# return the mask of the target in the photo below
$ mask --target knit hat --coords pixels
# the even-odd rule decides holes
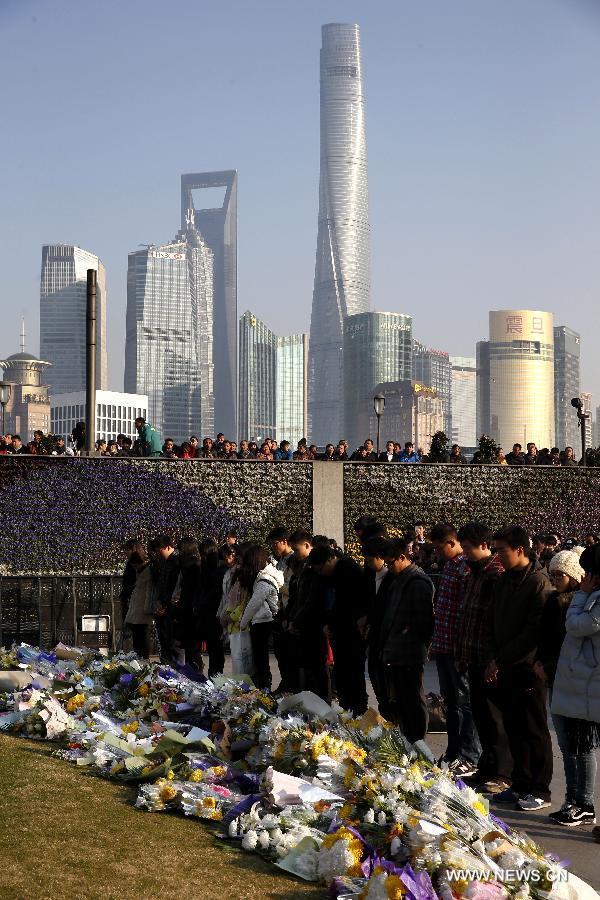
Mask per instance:
[[[578,554],[572,551],[565,550],[559,552],[552,557],[549,564],[549,573],[560,572],[573,578],[579,584],[585,575],[584,571],[580,566]]]

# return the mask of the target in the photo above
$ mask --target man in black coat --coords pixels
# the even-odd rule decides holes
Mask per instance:
[[[359,620],[365,620],[368,612],[368,600],[364,574],[359,565],[349,557],[337,555],[329,545],[319,545],[311,551],[308,561],[310,569],[323,579],[323,615],[326,633],[332,648],[334,660],[334,676],[339,702],[344,708],[352,711],[355,716],[363,715],[368,706],[365,676],[366,643],[358,625]]]
[[[396,538],[388,541],[385,553],[388,570],[395,576],[387,594],[379,635],[379,655],[385,679],[386,711],[390,720],[399,726],[406,737],[412,743],[424,739],[427,729],[427,710],[423,684],[424,667],[433,632],[434,616],[433,604],[434,588],[432,581],[420,568],[411,562],[408,543],[404,538]]]

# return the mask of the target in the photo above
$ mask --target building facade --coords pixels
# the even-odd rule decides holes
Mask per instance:
[[[182,230],[185,226],[189,209],[194,211],[196,225],[204,241],[213,253],[213,291],[214,401],[216,430],[234,436],[237,432],[238,375],[237,371],[238,359],[237,337],[238,330],[237,289],[237,173],[233,170],[181,175],[181,202]],[[225,188],[222,204],[212,209],[201,205],[202,191]]]
[[[555,326],[554,331],[554,393],[555,415],[555,441],[560,450],[568,446],[576,447],[579,439],[577,417],[571,403],[572,398],[579,396],[580,390],[580,335],[566,326]]]
[[[308,333],[277,337],[276,378],[276,441],[289,440],[294,450],[302,438],[308,436]]]
[[[87,300],[87,269],[97,270],[96,375],[96,385],[98,389],[106,389],[108,385],[107,335],[106,316],[107,303],[106,292],[106,275],[104,266],[97,256],[72,244],[43,245],[42,252],[40,299],[40,355],[52,365],[47,375],[50,394],[56,394],[74,390],[86,390],[86,322]]]
[[[490,436],[491,430],[490,403],[490,378],[489,341],[481,341],[476,344],[476,403],[477,407],[476,422],[477,441],[483,435]]]
[[[507,452],[516,441],[524,446],[532,440],[539,447],[552,447],[554,443],[554,392],[553,315],[547,312],[532,310],[500,310],[489,312],[490,339],[488,343],[489,365],[488,385],[489,397],[489,431],[485,429]],[[481,353],[477,353],[479,366]]]
[[[122,434],[134,440],[138,437],[135,427],[135,419],[139,417],[148,418],[148,396],[109,391],[96,391],[96,426],[95,439],[115,440],[118,434]],[[86,421],[86,392],[82,391],[53,396],[51,402],[51,433],[64,437],[68,447],[70,437],[76,424],[81,421]]]
[[[433,435],[443,429],[444,418],[442,401],[437,395],[435,390],[427,386],[409,379],[405,381],[386,382],[375,385],[375,393],[384,395],[386,401],[383,415],[381,417],[381,448],[384,448],[387,440],[399,441],[403,446],[409,440],[424,453],[428,452]],[[370,432],[375,435],[377,427],[377,420],[372,408],[369,422]]]
[[[162,433],[179,443],[193,435],[212,435],[214,431],[213,347],[213,255],[195,225],[193,210],[189,210],[185,226],[171,243],[147,248],[130,254],[128,269],[125,371],[125,392],[147,396],[149,421]]]
[[[277,381],[277,335],[272,331],[250,311],[246,311],[239,320],[239,440],[247,439],[259,443],[268,438],[276,439],[277,425],[276,421],[277,411],[276,385]]]
[[[477,432],[477,364],[475,358],[469,357],[450,356],[451,376],[451,418],[452,430],[450,435],[452,443],[457,443],[463,448],[472,449],[477,446],[479,436]]]
[[[452,401],[452,378],[449,354],[445,351],[429,348],[416,340],[413,344],[413,379],[433,389],[442,403],[444,420],[442,429],[449,438],[452,432],[452,417],[451,413]]]
[[[410,381],[412,368],[412,317],[398,313],[376,312],[366,312],[345,317],[343,324],[343,345],[344,377],[343,381],[344,415],[343,432],[329,434],[332,443],[344,436],[353,448],[372,435],[369,431],[376,385],[385,382]]]
[[[364,92],[359,27],[354,24],[327,24],[322,27],[322,46],[320,56],[320,166],[318,232],[309,350],[309,415],[311,439],[320,445],[340,435],[343,422],[343,320],[346,316],[368,311],[370,307],[370,264],[367,154]]]
[[[50,409],[49,390],[47,382],[51,363],[43,361],[24,350],[0,362],[0,370],[1,380],[10,385],[10,396],[5,408],[5,432],[20,435],[24,445],[33,438],[34,431],[40,430],[45,433],[50,430]]]

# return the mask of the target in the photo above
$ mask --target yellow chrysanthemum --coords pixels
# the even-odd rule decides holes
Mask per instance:
[[[202,770],[196,769],[190,774],[189,780],[193,782],[199,782],[203,780],[203,776],[204,774]]]
[[[138,730],[139,726],[139,722],[136,720],[125,724],[121,726],[123,732],[126,734],[130,733],[135,734]]]
[[[139,686],[138,690],[138,694],[143,697],[145,697],[149,695],[150,691],[150,687],[148,683],[144,682]]]
[[[177,792],[173,786],[169,784],[165,784],[161,789],[159,794],[160,798],[163,802],[167,802],[171,800],[176,796]]]
[[[216,809],[216,802],[215,797],[209,796],[202,799],[202,803],[203,807],[207,809]]]

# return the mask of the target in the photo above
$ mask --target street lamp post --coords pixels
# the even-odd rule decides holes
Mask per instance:
[[[0,401],[2,412],[2,437],[4,437],[5,431],[5,412],[6,406],[10,400],[11,396],[12,387],[10,383],[0,382]]]
[[[586,420],[590,418],[589,414],[584,412],[583,402],[579,396],[571,399],[571,405],[576,409],[577,413],[579,427],[581,428],[581,435],[582,455],[581,466],[587,466],[586,457]]]
[[[379,456],[380,450],[380,420],[385,408],[385,398],[383,394],[378,394],[373,399],[374,410],[377,417],[377,456]]]

